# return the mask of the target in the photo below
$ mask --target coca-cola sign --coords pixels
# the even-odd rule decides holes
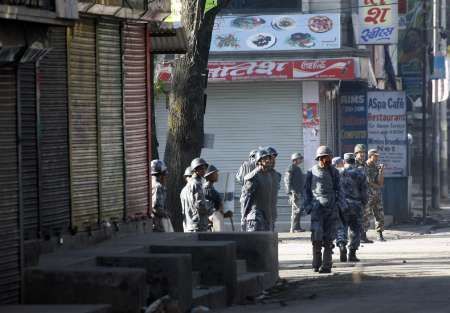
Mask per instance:
[[[208,66],[210,82],[227,81],[237,81],[242,80],[246,81],[265,80],[315,80],[319,79],[338,80],[350,80],[355,79],[355,64],[354,59],[331,59],[309,60],[281,61],[243,61],[221,62],[210,62]],[[170,80],[170,64],[158,65],[158,73],[157,77],[161,80],[166,81]]]

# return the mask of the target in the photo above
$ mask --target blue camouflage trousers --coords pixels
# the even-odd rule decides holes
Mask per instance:
[[[348,209],[343,212],[340,212],[340,221],[339,226],[337,232],[336,244],[339,246],[343,245],[347,246],[350,238],[349,248],[356,250],[360,247],[361,233],[363,226],[363,208],[362,204],[352,203],[348,203]]]
[[[332,243],[336,237],[336,233],[339,220],[337,210],[333,208],[326,208],[318,204],[311,212],[311,242],[321,241],[325,245],[333,244]]]

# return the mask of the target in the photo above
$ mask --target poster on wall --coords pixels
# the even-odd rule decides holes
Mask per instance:
[[[320,121],[318,107],[318,103],[303,103],[303,129],[304,151],[304,168],[309,169],[317,163],[314,158],[317,149],[320,145]]]
[[[358,16],[355,22],[356,38],[357,43],[363,45],[396,44],[398,41],[398,4],[396,0],[359,0]]]
[[[407,130],[406,107],[406,99],[405,92],[387,91],[367,92],[367,104],[368,136],[367,141],[368,145],[368,149],[377,149],[380,154],[380,163],[385,164],[385,177],[403,177],[407,176]]]
[[[211,52],[276,51],[308,50],[313,49],[338,49],[341,45],[341,41],[340,34],[341,30],[340,15],[336,14],[325,13],[323,14],[297,14],[275,15],[253,15],[249,16],[241,15],[230,15],[220,16],[216,18],[212,37],[211,48]]]
[[[360,144],[367,145],[367,104],[366,91],[357,91],[353,92],[348,92],[342,93],[340,97],[341,117],[341,148],[342,154],[350,152],[353,153],[355,145]]]

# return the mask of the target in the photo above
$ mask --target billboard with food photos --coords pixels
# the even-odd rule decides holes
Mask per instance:
[[[220,16],[216,17],[211,44],[211,52],[229,52],[234,51],[238,52],[307,50],[326,49],[337,49],[341,47],[341,37],[340,14],[288,14],[286,15],[260,15],[238,16],[234,15]]]

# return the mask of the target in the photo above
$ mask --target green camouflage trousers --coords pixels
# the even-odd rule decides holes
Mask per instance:
[[[375,228],[377,232],[384,232],[384,211],[382,199],[381,195],[369,195],[369,200],[366,206],[364,211],[363,222],[364,231],[367,232],[370,227],[370,219],[373,215],[375,219]]]

